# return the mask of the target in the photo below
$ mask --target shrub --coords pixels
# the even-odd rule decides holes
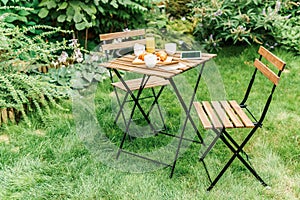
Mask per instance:
[[[98,40],[98,34],[108,32],[119,31],[126,28],[138,27],[139,25],[144,23],[144,15],[151,6],[151,0],[87,0],[83,1],[79,0],[71,0],[67,1],[63,0],[42,0],[39,5],[40,9],[38,16],[43,19],[46,19],[56,26],[60,26],[70,30],[74,30],[76,33],[76,38],[82,39],[83,34],[86,42],[89,37]]]
[[[50,104],[60,108],[62,108],[54,101],[67,97],[67,88],[58,86],[45,81],[41,75],[27,75],[31,72],[41,66],[50,65],[53,60],[57,59],[59,51],[73,49],[66,44],[66,40],[56,41],[55,43],[49,42],[45,39],[46,37],[56,33],[63,33],[67,34],[71,32],[48,26],[44,26],[38,25],[30,27],[18,27],[6,22],[6,19],[12,15],[17,16],[13,13],[5,13],[0,16],[0,36],[1,40],[0,47],[1,52],[0,57],[0,108],[11,108],[21,112],[23,117],[28,125],[31,124],[27,117],[26,112],[33,109],[37,111],[42,120],[44,119],[44,113],[41,107],[45,107],[48,112]],[[41,34],[35,35],[33,30],[39,30]],[[16,7],[10,9],[22,10],[24,8]]]
[[[226,43],[244,43],[248,44],[257,43],[265,43],[270,41],[285,45],[292,42],[286,42],[285,39],[289,40],[286,36],[282,43],[281,40],[282,36],[279,32],[279,28],[284,24],[291,27],[297,23],[296,15],[300,11],[296,11],[299,7],[298,3],[287,0],[282,3],[278,1],[248,0],[217,0],[211,1],[206,0],[204,1],[193,1],[190,5],[193,9],[193,19],[195,22],[195,35],[199,41],[204,41],[209,49],[214,49]]]

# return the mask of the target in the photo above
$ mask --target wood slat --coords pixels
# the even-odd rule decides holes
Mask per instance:
[[[283,70],[286,64],[286,63],[276,56],[269,51],[265,48],[262,46],[260,46],[258,53],[260,54],[265,58],[271,63],[275,66],[280,70]]]
[[[237,117],[234,111],[231,107],[229,103],[226,101],[220,101],[221,104],[224,109],[229,117],[230,117],[230,119],[234,125],[235,127],[240,128],[244,127],[244,124],[240,121],[238,115]]]
[[[202,104],[199,102],[193,102],[193,104],[196,110],[198,116],[201,121],[203,126],[205,129],[209,129],[213,128],[213,127],[210,121],[207,116],[202,107]]]
[[[231,106],[239,117],[243,123],[244,123],[245,127],[254,127],[254,124],[253,123],[249,118],[244,112],[236,101],[232,100],[230,101],[229,102]]]
[[[147,82],[144,88],[148,88],[160,86],[164,86],[169,84],[169,81],[159,77],[151,76]],[[138,90],[140,87],[143,79],[141,78],[137,78],[139,79],[134,79],[126,81],[125,81],[128,86],[129,87],[131,91]],[[116,82],[111,84],[125,91],[127,91],[125,87],[122,83],[123,82]]]
[[[211,103],[214,109],[218,115],[220,120],[221,120],[222,123],[225,128],[233,128],[234,126],[229,119],[226,113],[219,102],[217,101],[212,101]]]
[[[215,128],[223,128],[223,126],[221,122],[219,120],[217,115],[212,107],[208,101],[203,101],[202,104],[205,111],[210,119],[212,123]]]
[[[150,76],[156,76],[168,79],[176,75],[167,71],[159,71],[153,70],[150,68],[142,68],[131,66],[127,66],[118,64],[110,63],[102,63],[98,66],[102,66],[108,68],[127,71],[138,73],[140,74],[144,74]]]
[[[125,48],[132,47],[137,43],[142,44],[146,44],[146,39],[138,39],[140,40],[135,40],[122,42],[118,43],[106,44],[104,44],[101,46],[104,51],[107,50],[120,49]]]
[[[271,81],[276,85],[278,85],[279,81],[280,78],[270,69],[263,63],[257,59],[256,59],[254,63],[254,66],[258,69]]]
[[[100,40],[102,41],[106,40],[110,40],[118,38],[132,37],[136,36],[140,36],[145,35],[145,29],[140,29],[138,30],[134,30],[122,32],[118,32],[102,34],[98,35],[100,36]]]

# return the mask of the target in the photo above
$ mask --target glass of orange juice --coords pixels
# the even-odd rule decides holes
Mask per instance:
[[[155,38],[151,36],[147,37],[146,38],[146,51],[150,53],[154,53],[155,51]]]

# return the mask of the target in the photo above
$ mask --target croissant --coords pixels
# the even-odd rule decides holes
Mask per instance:
[[[155,53],[159,59],[159,60],[163,62],[164,61],[167,59],[167,53],[163,51],[158,51],[160,52]]]

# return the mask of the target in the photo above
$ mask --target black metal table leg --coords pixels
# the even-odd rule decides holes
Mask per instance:
[[[178,89],[177,88],[175,83],[173,79],[171,78],[169,79],[170,83],[173,88],[176,95],[180,103],[186,114],[186,117],[183,126],[180,136],[178,145],[173,163],[171,171],[170,178],[173,176],[174,171],[175,167],[179,154],[180,149],[184,134],[188,119],[190,121],[201,143],[203,143],[203,140],[190,114],[191,109],[199,84],[201,78],[205,63],[203,63],[198,75],[198,76],[191,99],[187,108],[187,104],[184,101]]]

